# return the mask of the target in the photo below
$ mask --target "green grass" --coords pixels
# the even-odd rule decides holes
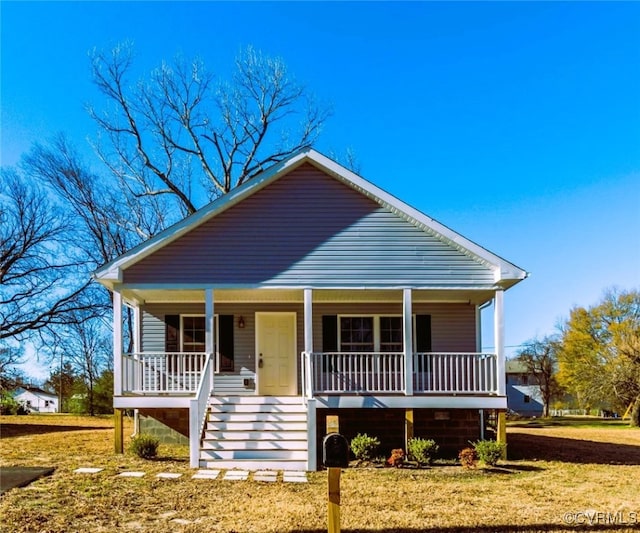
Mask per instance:
[[[556,427],[579,428],[602,428],[613,429],[617,428],[624,429],[629,429],[629,421],[620,419],[583,416],[578,416],[574,417],[561,417],[539,418],[512,420],[508,421],[507,427],[533,428]]]

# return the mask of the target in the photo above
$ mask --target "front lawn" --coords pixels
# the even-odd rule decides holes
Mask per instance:
[[[13,489],[0,498],[1,531],[62,531],[229,532],[326,532],[327,472],[310,473],[308,484],[262,483],[251,481],[192,480],[187,448],[160,446],[158,460],[148,462],[131,455],[113,455],[112,419],[53,415],[31,415],[23,417],[1,417],[0,466],[56,466],[54,474],[21,489]],[[429,469],[348,469],[342,475],[342,531],[418,532],[499,531],[576,531],[591,522],[593,531],[630,531],[640,527],[640,430],[621,427],[577,427],[571,424],[509,428],[509,460],[492,469],[465,470],[450,464],[438,464]],[[148,474],[140,479],[118,478],[115,474],[127,470],[141,470]],[[77,467],[102,467],[104,471],[91,475],[73,474]],[[154,477],[157,472],[184,473],[179,480],[164,480]],[[126,421],[125,434],[131,434],[131,421]]]

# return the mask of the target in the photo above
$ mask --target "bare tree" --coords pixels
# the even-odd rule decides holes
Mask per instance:
[[[73,224],[70,218],[48,197],[47,193],[32,181],[20,176],[15,169],[2,169],[2,181],[0,192],[0,339],[22,339],[34,332],[73,321],[73,311],[92,309],[92,303],[83,296],[89,281],[83,262],[76,256],[73,241]]]
[[[7,389],[13,389],[18,383],[22,381],[23,376],[21,371],[17,367],[24,362],[22,351],[18,347],[2,344],[4,345],[0,345],[0,392]]]
[[[198,180],[212,199],[245,182],[266,168],[315,141],[329,112],[315,104],[309,92],[291,77],[282,59],[269,57],[249,47],[236,60],[234,74],[229,82],[216,82],[201,60],[187,61],[178,56],[172,64],[164,63],[144,80],[132,86],[129,78],[133,62],[133,47],[126,42],[108,53],[95,51],[92,56],[93,80],[112,106],[101,113],[90,107],[90,113],[100,127],[103,138],[96,145],[101,158],[135,198],[172,197],[182,217],[197,210]]]
[[[140,242],[161,230],[164,218],[161,206],[152,200],[144,205],[132,201],[125,191],[108,186],[105,179],[92,172],[63,135],[59,135],[48,144],[36,143],[22,161],[22,168],[32,177],[49,186],[67,209],[75,224],[77,238],[75,244],[88,272],[112,260]],[[90,285],[86,290],[94,304],[94,313],[103,316],[109,313],[111,307],[110,294]],[[133,323],[131,310],[126,307],[125,324],[131,351],[133,336]]]
[[[546,336],[541,339],[534,339],[526,343],[524,348],[519,351],[516,356],[516,360],[520,361],[524,366],[529,374],[533,376],[540,389],[540,398],[543,403],[543,416],[548,418],[551,401],[562,393],[562,389],[558,383],[556,376],[558,368],[558,352],[560,347],[560,343],[558,339],[552,336]]]
[[[94,404],[94,388],[97,380],[109,363],[111,348],[109,328],[105,324],[104,320],[89,313],[80,312],[75,315],[75,320],[67,325],[56,329],[54,335],[59,349],[64,350],[64,359],[76,372],[83,382],[87,396],[87,403],[88,411],[91,416],[95,415]]]

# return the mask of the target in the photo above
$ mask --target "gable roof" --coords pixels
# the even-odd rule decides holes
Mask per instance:
[[[286,175],[303,164],[308,163],[399,216],[418,228],[437,238],[477,261],[493,269],[497,285],[507,288],[527,277],[527,273],[515,265],[496,255],[407,204],[313,149],[308,148],[299,151],[199,210],[195,213],[94,271],[94,278],[111,289],[123,280],[122,271],[137,263],[202,224],[225,211]]]

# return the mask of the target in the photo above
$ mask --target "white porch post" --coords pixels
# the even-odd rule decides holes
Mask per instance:
[[[214,348],[214,298],[213,289],[207,288],[205,291],[205,351],[213,356]]]
[[[404,367],[405,373],[405,395],[409,396],[413,396],[413,345],[412,322],[412,289],[403,289],[403,333],[404,355],[405,363]]]
[[[120,293],[114,290],[113,293],[113,345],[114,367],[114,396],[122,396],[122,298]]]
[[[142,352],[141,332],[142,318],[142,314],[140,308],[137,303],[133,308],[133,318],[134,326],[133,351],[137,354]]]
[[[494,303],[494,341],[497,363],[497,391],[498,395],[502,396],[506,395],[505,368],[504,335],[504,289],[498,289],[495,294]]]
[[[317,470],[317,455],[316,440],[317,430],[316,401],[313,397],[313,390],[305,390],[307,410],[307,444],[308,448],[307,467],[308,472]],[[313,353],[313,293],[312,289],[304,289],[304,351],[308,354]],[[312,358],[309,356],[302,358],[303,364],[309,364],[305,370],[306,374],[306,383],[302,383],[304,388],[311,389],[313,381],[309,374],[313,371],[311,364]]]
[[[304,289],[304,351],[310,354],[313,350],[313,346],[312,305],[313,301],[312,294],[313,293],[312,289]]]

